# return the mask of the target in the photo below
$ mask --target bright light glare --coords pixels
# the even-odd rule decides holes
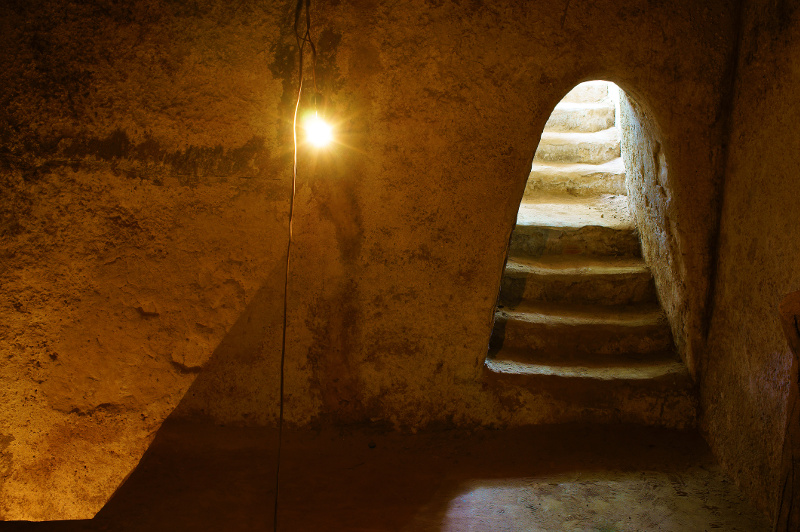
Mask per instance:
[[[327,123],[317,115],[315,114],[309,116],[305,119],[304,126],[306,133],[307,140],[316,147],[321,148],[329,144],[333,138],[332,126]]]

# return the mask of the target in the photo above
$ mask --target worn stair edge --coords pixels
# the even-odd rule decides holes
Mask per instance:
[[[543,195],[535,199],[521,202],[517,217],[517,224],[512,234],[510,253],[518,255],[536,257],[546,254],[580,254],[636,257],[641,255],[638,232],[629,212],[626,197],[613,195],[579,198],[563,195]]]
[[[552,305],[524,302],[517,307],[497,309],[492,344],[494,348],[517,348],[566,354],[581,353],[603,356],[627,353],[654,353],[669,350],[672,345],[671,329],[663,311],[658,305],[639,305],[627,307],[606,307],[590,305],[582,306],[558,304]]]
[[[515,306],[524,301],[534,301],[592,303],[603,305],[620,305],[634,303],[657,302],[657,293],[651,272],[643,260],[587,260],[584,255],[572,256],[546,256],[536,259],[521,257],[509,257],[501,280],[500,301],[506,305]]]
[[[523,376],[551,377],[568,380],[585,379],[598,381],[635,382],[645,381],[652,382],[662,379],[672,382],[685,381],[686,385],[692,381],[685,367],[680,361],[671,357],[659,357],[649,361],[630,361],[626,363],[612,364],[561,364],[539,363],[500,358],[496,354],[486,359],[486,367],[495,373]]]
[[[520,203],[517,218],[517,225],[536,225],[558,227],[570,227],[597,226],[622,229],[635,229],[635,224],[630,214],[627,197],[616,195],[601,195],[590,197],[576,197],[565,194],[541,194],[534,198],[526,199]]]
[[[581,256],[571,256],[565,255],[534,258],[510,255],[506,267],[506,273],[510,275],[524,274],[528,273],[546,275],[565,275],[569,276],[580,275],[618,275],[637,274],[649,277],[651,276],[650,268],[642,258],[632,258]]]
[[[597,132],[588,133],[558,132],[543,132],[533,160],[542,162],[581,163],[598,164],[606,162],[621,156],[619,133],[615,127]]]
[[[595,132],[607,129],[615,125],[615,105],[610,100],[603,102],[582,103],[576,102],[560,102],[554,109],[544,127],[544,132]]]
[[[694,384],[685,366],[676,361],[653,364],[649,371],[640,371],[638,375],[604,374],[599,370],[588,372],[571,371],[499,361],[487,358],[484,368],[484,379],[489,389],[500,396],[523,397],[527,394],[547,396],[549,401],[559,405],[555,412],[549,414],[547,422],[556,423],[586,422],[597,423],[629,423],[685,429],[696,427],[698,402]],[[523,400],[517,408],[525,408]]]
[[[523,199],[530,199],[539,194],[569,194],[575,196],[593,196],[605,194],[625,196],[627,194],[624,161],[620,158],[616,158],[610,161],[596,165],[575,163],[548,163],[534,162],[527,181]]]
[[[553,227],[518,224],[512,234],[509,249],[510,254],[531,257],[539,257],[551,254],[582,255],[628,257],[641,257],[641,252],[638,234],[635,228],[622,229],[594,226],[568,227]]]
[[[652,352],[629,352],[605,354],[598,355],[575,351],[560,353],[549,350],[535,350],[525,347],[510,348],[506,347],[490,351],[488,357],[497,362],[501,362],[546,368],[550,371],[563,376],[595,375],[598,379],[602,374],[609,378],[627,375],[632,379],[634,375],[645,374],[655,365],[678,361],[670,345],[668,350]]]

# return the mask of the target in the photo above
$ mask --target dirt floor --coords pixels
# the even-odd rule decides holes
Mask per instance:
[[[768,531],[770,526],[722,475],[701,438],[693,433],[630,427],[557,426],[504,431],[457,432],[448,431],[403,435],[360,428],[314,432],[285,432],[279,503],[279,531],[441,531],[445,532],[556,531]],[[45,531],[143,530],[152,531],[271,530],[273,517],[276,431],[257,430],[171,422],[165,424],[139,466],[92,521],[0,524],[0,530]]]

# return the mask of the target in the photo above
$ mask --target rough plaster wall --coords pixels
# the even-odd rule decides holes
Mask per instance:
[[[673,181],[680,178],[672,175],[667,159],[664,136],[646,110],[624,93],[620,97],[620,119],[622,150],[625,163],[629,206],[640,233],[643,255],[653,274],[660,301],[669,319],[677,349],[692,370],[696,370],[696,350],[690,348],[690,339],[701,339],[701,326],[698,320],[702,315],[703,301],[699,298],[707,288],[707,269],[688,271],[680,239],[686,236],[678,228],[680,214],[676,210]],[[700,225],[702,230],[708,231],[713,225]],[[697,225],[700,221],[695,217],[691,223]]]
[[[243,310],[262,293],[274,299],[282,287],[277,271],[285,244],[286,182],[276,177],[288,168],[276,138],[281,82],[265,74],[270,45],[264,34],[278,34],[278,14],[259,10],[257,18],[216,5],[137,3],[4,2],[0,10],[0,68],[3,78],[0,94],[0,236],[0,398],[0,519],[86,518],[99,508],[136,463],[164,418],[170,413]],[[266,355],[247,370],[252,389],[262,394],[260,412],[275,402],[274,336],[257,331]],[[278,327],[279,305],[258,328]],[[233,380],[244,368],[234,367],[225,372]],[[243,400],[235,409],[247,413]]]
[[[269,10],[261,3],[190,2],[62,2],[4,3],[0,103],[2,142],[2,365],[3,519],[90,517],[135,464],[159,423],[183,399],[176,415],[205,416],[218,423],[263,424],[274,421],[290,156],[288,118],[295,85],[291,1]],[[301,150],[290,295],[286,383],[289,424],[373,421],[412,430],[431,425],[511,425],[569,418],[564,402],[526,389],[492,387],[481,374],[504,255],[538,138],[552,108],[571,87],[585,79],[611,79],[646,103],[671,145],[675,195],[686,203],[679,229],[691,260],[686,275],[702,276],[713,210],[720,92],[733,42],[733,19],[725,2],[570,1],[465,3],[406,0],[394,3],[351,2],[316,5],[320,78],[343,143],[321,158]]]
[[[709,342],[709,356],[702,385],[703,425],[713,449],[738,482],[768,511],[774,512],[779,492],[778,478],[792,356],[781,328],[777,305],[787,293],[800,289],[800,206],[798,193],[800,158],[798,125],[800,121],[800,11],[790,2],[746,2],[744,25],[726,179],[715,308]]]
[[[604,77],[634,89],[641,100],[648,101],[667,136],[675,138],[676,192],[687,204],[677,215],[683,224],[687,269],[700,286],[694,304],[704,301],[702,277],[707,274],[709,233],[713,230],[719,157],[719,93],[732,52],[731,18],[725,9],[670,7],[570,4],[565,15],[561,5],[458,7],[445,3],[437,7],[409,4],[412,8],[379,9],[364,22],[352,7],[326,12],[324,16],[342,35],[337,62],[346,90],[363,83],[371,97],[360,110],[370,137],[353,142],[371,154],[343,164],[331,162],[308,177],[311,190],[301,189],[299,213],[309,219],[298,224],[298,263],[303,263],[325,247],[338,254],[321,276],[316,263],[296,273],[298,306],[317,309],[313,330],[304,330],[306,310],[290,317],[291,349],[288,375],[291,390],[308,391],[288,400],[290,419],[303,423],[320,414],[353,419],[378,418],[413,427],[434,421],[519,423],[546,420],[554,405],[521,389],[482,394],[478,385],[504,245],[537,136],[553,105],[577,80]],[[380,207],[342,214],[333,228],[326,229],[326,198],[357,197],[356,204]],[[651,41],[645,47],[625,33],[638,24]],[[337,112],[346,117],[354,112],[345,107]],[[334,308],[344,309],[343,315],[328,314]],[[358,164],[357,179],[348,170]],[[705,47],[711,54],[689,52]]]

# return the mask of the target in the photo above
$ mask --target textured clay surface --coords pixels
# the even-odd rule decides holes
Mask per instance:
[[[669,167],[661,133],[650,115],[632,97],[622,94],[620,103],[623,152],[625,163],[629,206],[640,236],[642,253],[652,272],[662,307],[668,315],[676,345],[690,370],[696,370],[695,355],[697,348],[688,342],[691,337],[697,342],[702,338],[702,310],[705,304],[697,299],[707,288],[707,269],[703,269],[704,274],[691,277],[686,276],[687,260],[680,248],[686,244],[678,239],[687,237],[678,230],[679,217],[674,196],[674,181],[677,177],[676,172]],[[694,220],[693,224],[700,224],[700,220]],[[696,283],[693,291],[690,282]]]
[[[770,3],[746,2],[726,179],[716,296],[705,374],[702,384],[705,425],[711,447],[745,490],[766,510],[774,513],[780,490],[779,470],[790,380],[797,370],[792,368],[793,356],[781,326],[778,307],[785,295],[800,289],[800,204],[798,200],[798,168],[800,161],[798,142],[800,67],[800,12],[792,2]]]
[[[262,35],[277,33],[277,14],[259,12],[257,21],[244,14],[223,16],[219,6],[208,5],[195,12],[187,6],[75,4],[68,2],[17,3],[0,6],[3,87],[0,96],[0,195],[0,316],[0,451],[0,519],[82,518],[98,510],[137,462],[164,418],[171,412],[213,352],[236,344],[254,360],[225,371],[228,382],[236,383],[245,372],[257,410],[237,401],[237,416],[256,411],[262,423],[275,417],[264,405],[274,403],[276,384],[275,329],[280,323],[281,260],[286,240],[285,221],[288,204],[285,183],[275,177],[288,163],[275,144],[281,83],[259,73],[267,69],[268,57]],[[276,302],[249,330],[255,342],[231,334],[246,308]],[[223,394],[213,404],[232,418],[235,396]]]
[[[86,518],[93,516],[136,464],[161,422],[180,403],[176,416],[200,416],[220,424],[263,425],[275,422],[291,155],[291,117],[297,58],[291,27],[294,2],[173,1],[11,1],[0,4],[0,354],[0,519]],[[698,333],[716,217],[723,103],[735,44],[735,14],[727,2],[617,0],[466,3],[451,1],[402,0],[394,3],[334,2],[314,6],[319,82],[340,143],[320,155],[301,145],[289,295],[286,364],[286,420],[297,427],[332,422],[369,422],[410,430],[428,426],[510,426],[559,420],[560,400],[522,386],[493,386],[482,375],[505,252],[542,128],[555,105],[578,81],[609,78],[647,108],[668,145],[681,271],[690,285],[685,296],[686,347]],[[761,440],[759,431],[735,442],[723,435],[764,426],[770,435],[781,424],[780,393],[768,377],[786,372],[779,352],[761,346],[751,366],[742,352],[726,363],[725,345],[718,344],[713,377],[731,397],[730,408],[710,411],[717,446],[733,464],[741,442]],[[750,136],[755,117],[777,127],[784,113],[740,113],[738,130],[749,141],[730,161],[749,177],[734,182],[726,217],[737,237],[727,242],[725,278],[742,289],[721,294],[717,307],[748,308],[738,299],[757,286],[734,269],[748,258],[739,219],[753,173],[742,165],[777,147],[773,136]],[[780,201],[791,212],[787,179],[766,188],[765,202]],[[734,413],[734,404],[753,409],[762,402],[771,408],[762,422]],[[759,488],[763,462],[753,453],[742,465]],[[766,268],[789,285],[791,274],[760,254],[757,268]],[[742,329],[734,317],[719,314],[718,330]],[[754,174],[766,178],[789,168],[777,163]],[[753,250],[791,250],[761,239]],[[760,94],[741,92],[741,100],[765,106]],[[758,66],[742,72],[761,81]],[[751,225],[756,240],[771,234]],[[765,329],[753,323],[755,340]]]

